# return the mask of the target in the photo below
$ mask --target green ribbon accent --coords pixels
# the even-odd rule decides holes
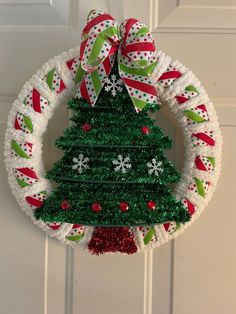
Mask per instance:
[[[137,30],[136,36],[146,35],[149,31],[149,29],[145,26],[143,27],[138,31]]]
[[[190,119],[197,123],[201,123],[207,120],[205,120],[205,119],[201,117],[197,114],[190,110],[185,110],[184,112],[185,116],[186,116]]]
[[[23,118],[25,124],[28,130],[32,133],[33,131],[33,126],[32,122],[30,118],[24,115]]]
[[[151,240],[154,234],[154,229],[152,226],[149,231],[147,233],[144,238],[144,244],[147,245]]]
[[[195,177],[194,180],[196,184],[198,193],[200,196],[205,197],[205,190],[203,184],[201,180]]]
[[[84,76],[85,72],[85,71],[82,67],[80,63],[79,66],[77,70],[75,78],[75,83],[77,83],[75,84],[80,83]]]
[[[178,222],[176,223],[176,227],[175,231],[178,231],[176,230],[180,229],[181,225],[182,224]]]
[[[207,159],[212,165],[214,169],[215,167],[215,158],[213,157],[207,157]]]
[[[131,97],[132,101],[135,105],[135,107],[142,110],[146,105],[146,102],[142,100],[138,99],[134,97]]]
[[[95,71],[90,74],[91,76],[92,81],[95,89],[96,95],[98,95],[102,87],[102,86],[99,75],[97,71]]]
[[[157,62],[153,62],[153,63],[149,65],[144,68],[137,68],[129,67],[121,63],[119,65],[119,69],[124,72],[130,74],[141,76],[147,77],[146,76],[150,75],[156,66]]]
[[[79,235],[73,236],[75,235],[71,236],[66,236],[66,240],[67,239],[71,241],[79,241],[84,237],[84,233]]]
[[[19,145],[15,140],[12,140],[11,142],[11,146],[15,153],[21,157],[24,158],[28,159],[30,158]]]
[[[185,90],[185,91],[194,92],[198,93],[198,91],[194,86],[190,85],[186,87]]]
[[[29,184],[17,178],[16,179],[16,180],[20,187],[21,186],[23,188],[27,186],[29,186]]]
[[[88,64],[92,66],[92,67],[97,66],[102,62],[99,60],[97,60],[100,52],[104,44],[108,39],[109,37],[113,37],[114,35],[118,35],[118,29],[114,27],[109,27],[99,34],[95,41],[93,45],[93,48],[91,52],[88,60]]]
[[[54,71],[55,73],[55,68],[51,70],[50,70],[47,75],[46,80],[46,82],[50,89],[52,90],[53,81]]]

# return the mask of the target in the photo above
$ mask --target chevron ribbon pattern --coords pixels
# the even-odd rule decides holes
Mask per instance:
[[[66,87],[63,81],[60,77],[58,73],[55,68],[54,68],[50,70],[44,78],[44,80],[47,84],[50,90],[55,93],[58,94],[60,94]]]
[[[187,119],[187,123],[188,125],[200,123],[204,122],[209,121],[209,116],[205,105],[204,104],[200,104],[202,105],[199,105],[194,108],[189,109],[185,110],[184,111],[184,115],[185,115]]]
[[[25,168],[15,168],[14,173],[15,171],[15,176],[18,184],[22,187],[25,187],[33,184],[34,183],[38,182],[39,179],[36,173],[33,168],[23,167]]]
[[[195,166],[198,170],[208,172],[213,172],[215,167],[215,159],[214,157],[202,156],[196,156],[195,161]]]
[[[53,230],[53,231],[58,230],[61,226],[63,224],[56,222],[52,222],[54,223],[49,223],[47,224],[49,228]]]
[[[187,199],[183,199],[182,202],[184,206],[190,215],[193,215],[196,211],[196,206],[191,202]]]
[[[198,91],[194,86],[190,85],[185,87],[184,91],[183,91],[175,96],[177,103],[180,105],[184,103],[192,98],[197,96],[199,93]]]
[[[166,88],[172,85],[176,79],[182,76],[181,72],[177,70],[176,69],[176,68],[171,65],[169,65],[169,66],[166,70],[160,77],[158,80],[158,83],[164,88]]]
[[[47,195],[46,191],[42,191],[42,192],[37,193],[26,197],[25,199],[28,204],[32,210],[33,210],[42,206],[47,196]]]
[[[25,105],[31,106],[34,110],[35,112],[42,113],[42,112],[49,104],[48,100],[47,100],[34,88],[27,96],[24,101]]]
[[[28,134],[33,132],[33,125],[31,120],[28,116],[21,114],[23,113],[18,112],[15,119],[14,126],[16,130],[20,130]]]
[[[205,197],[208,191],[210,184],[211,183],[205,180],[200,179],[196,177],[195,177],[192,183],[189,185],[188,189],[193,192],[198,194],[199,196],[204,197]]]
[[[83,225],[75,224],[72,227],[72,228],[68,234],[66,235],[66,239],[71,241],[75,241],[75,242],[79,241],[84,237],[84,233],[85,227]]]
[[[27,141],[23,143],[19,143],[15,140],[13,139],[11,142],[11,148],[12,156],[17,157],[25,158],[26,159],[30,159],[32,156],[32,148],[33,144],[28,142]]]
[[[215,140],[213,135],[213,131],[204,131],[206,132],[202,132],[194,133],[191,135],[193,144],[193,146],[208,146],[212,147],[215,146]]]
[[[156,241],[156,238],[154,228],[153,226],[141,226],[140,228],[139,226],[140,235],[142,239],[144,244],[147,245],[151,243]]]

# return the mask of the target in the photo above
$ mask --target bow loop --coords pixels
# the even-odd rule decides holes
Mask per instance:
[[[121,24],[120,29],[121,36],[123,41],[122,44],[122,55],[126,56],[129,58],[139,66],[147,76],[150,76],[152,72],[156,65],[156,49],[153,38],[149,30],[145,24],[141,22],[136,19],[127,19]]]
[[[97,69],[104,61],[108,56],[115,53],[119,44],[119,28],[117,23],[112,16],[101,11],[96,10],[92,10],[89,14],[87,19],[87,23],[82,32],[82,39],[80,55],[81,64],[82,68],[86,71],[91,72]]]
[[[153,71],[157,63],[156,54],[156,50],[153,38],[146,25],[136,19],[131,18],[126,20],[119,26],[115,19],[110,15],[102,11],[92,10],[88,16],[86,25],[83,30],[82,35],[82,40],[80,48],[80,64],[78,77],[80,78],[80,85],[76,96],[85,98],[91,105],[94,105],[101,90],[110,75],[116,57],[117,57],[119,72],[121,78],[133,102],[136,111],[142,110],[148,103],[152,104],[156,104],[158,99],[157,92],[152,80]]]

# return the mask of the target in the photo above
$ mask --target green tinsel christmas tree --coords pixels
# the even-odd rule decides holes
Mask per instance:
[[[58,183],[56,190],[52,192],[42,207],[35,211],[35,218],[48,222],[63,222],[99,226],[135,226],[150,225],[173,221],[183,224],[189,220],[189,215],[181,202],[176,200],[168,184],[179,182],[180,177],[179,173],[165,156],[163,150],[171,148],[171,141],[147,114],[159,110],[158,106],[146,106],[141,112],[137,113],[126,89],[119,78],[117,66],[115,66],[106,85],[101,92],[94,108],[83,99],[72,99],[69,103],[69,108],[73,110],[72,124],[56,142],[57,147],[65,152],[63,158],[55,164],[51,170],[47,173],[46,177]]]

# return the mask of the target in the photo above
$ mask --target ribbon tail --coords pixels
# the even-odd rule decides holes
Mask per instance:
[[[119,66],[119,73],[121,78],[124,83],[134,105],[136,112],[143,110],[148,104],[153,105],[158,104],[158,97],[157,90],[152,81],[150,77],[146,76],[141,68],[140,68],[127,57],[125,61],[124,57],[118,58]]]
[[[90,73],[86,72],[85,73],[80,82],[80,85],[78,90],[75,97],[87,99],[86,100],[87,102],[93,106],[94,106],[99,95],[111,72],[114,62],[115,56],[113,55],[109,55],[104,61],[98,68],[98,69]]]

